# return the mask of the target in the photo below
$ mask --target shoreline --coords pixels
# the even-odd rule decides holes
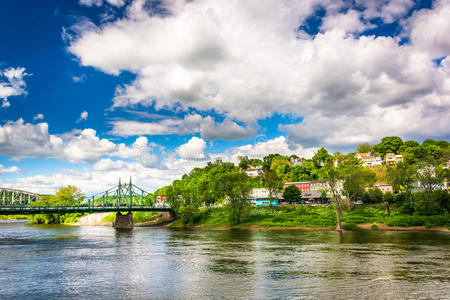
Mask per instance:
[[[319,227],[297,226],[282,227],[278,226],[270,227],[257,225],[233,226],[230,225],[214,226],[194,225],[185,227],[185,228],[190,229],[214,229],[229,230],[233,229],[254,230],[303,230],[307,231],[314,230],[323,230],[336,231],[336,228],[324,227]],[[443,227],[427,228],[424,226],[398,227],[391,227],[384,224],[377,224],[370,223],[366,224],[358,224],[356,228],[351,230],[349,229],[342,229],[342,231],[372,230],[389,231],[428,231],[443,232],[450,233],[450,229]],[[170,226],[170,224],[166,227],[174,229],[183,229],[183,226]],[[377,225],[377,228],[372,228],[371,225]]]

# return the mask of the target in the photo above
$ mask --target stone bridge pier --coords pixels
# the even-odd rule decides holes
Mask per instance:
[[[120,212],[117,212],[116,216],[116,220],[113,225],[114,228],[121,229],[133,229],[133,216],[131,211],[124,215]]]

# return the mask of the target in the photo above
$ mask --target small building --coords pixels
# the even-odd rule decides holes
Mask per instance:
[[[302,165],[305,161],[305,159],[303,158],[298,158],[292,157],[291,160],[291,162],[293,166],[297,166]]]
[[[269,189],[265,188],[253,188],[250,193],[250,198],[261,199],[266,199],[270,198],[270,193]]]
[[[249,166],[245,172],[246,172],[249,177],[258,177],[262,175],[263,173],[262,167],[260,166],[255,167],[251,166]]]
[[[255,201],[254,202],[256,207],[263,207],[278,206],[279,204],[279,200],[277,199],[255,199]]]
[[[393,187],[392,185],[382,182],[376,182],[378,183],[374,183],[373,186],[366,186],[365,189],[367,191],[372,188],[376,188],[380,189],[383,193],[387,193],[388,192],[392,193],[394,192]]]
[[[363,166],[368,167],[377,166],[381,166],[383,163],[383,161],[381,157],[377,156],[373,156],[369,153],[356,153],[355,152],[354,157],[359,159],[362,160],[363,164]]]
[[[302,200],[306,203],[317,204],[323,204],[328,203],[328,200],[327,199],[323,199],[321,198],[322,194],[322,192],[318,190],[313,190],[315,191],[310,191],[302,192],[302,197],[301,195]]]
[[[286,182],[288,183],[284,183],[283,188],[283,192],[287,186],[294,185],[301,191],[309,191],[310,189],[310,182]]]
[[[318,180],[314,181],[310,181],[310,191],[326,191],[328,186],[326,180]]]
[[[394,153],[386,153],[386,156],[385,161],[386,165],[395,165],[399,162],[403,162],[403,158],[402,155],[397,155]]]

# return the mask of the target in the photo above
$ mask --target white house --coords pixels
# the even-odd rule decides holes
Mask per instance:
[[[255,167],[251,166],[249,167],[248,167],[246,171],[245,171],[249,177],[258,177],[262,175],[263,173],[262,167],[260,166]]]

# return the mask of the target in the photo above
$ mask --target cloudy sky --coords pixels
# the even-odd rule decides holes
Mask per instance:
[[[233,160],[239,155],[261,157],[269,153],[295,154],[309,158],[318,147],[324,146],[331,151],[350,151],[361,142],[375,143],[383,136],[395,135],[420,141],[429,138],[449,140],[450,133],[450,0],[430,1],[398,0],[228,0],[55,0],[50,1],[18,0],[0,2],[0,185],[49,194],[58,186],[76,184],[87,194],[102,191],[122,178],[127,179],[131,176],[138,185],[151,192],[194,168],[214,159]]]

